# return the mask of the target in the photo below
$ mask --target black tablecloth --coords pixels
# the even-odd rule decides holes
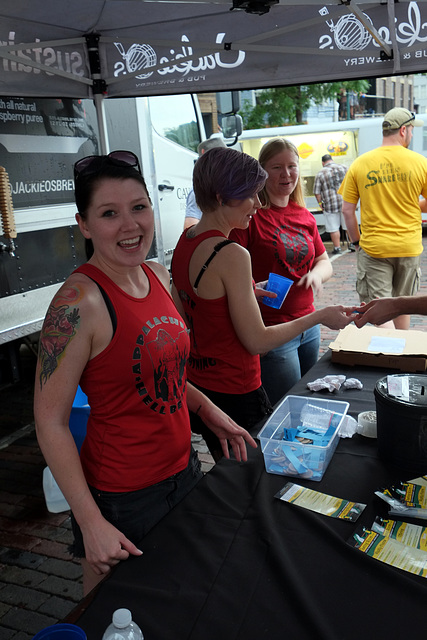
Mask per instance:
[[[350,546],[347,541],[359,524],[370,526],[376,514],[387,517],[387,505],[374,495],[375,489],[397,479],[376,457],[376,440],[357,435],[350,439],[342,439],[321,482],[295,481],[314,490],[368,504],[356,524],[334,519],[279,501],[274,496],[290,478],[266,473],[260,448],[250,451],[248,463],[223,460],[208,473],[190,495],[147,535],[141,545],[144,555],[121,563],[102,585],[93,601],[76,623],[86,631],[89,640],[100,640],[115,608],[128,607],[148,640],[257,640],[261,638],[299,640],[357,640],[361,638],[414,639],[424,637],[427,606],[427,583],[425,579],[382,564]],[[376,381],[388,372],[366,368],[351,369],[331,363],[329,353],[292,389],[292,394],[342,399],[350,402],[349,414],[356,417],[359,412],[375,408],[373,392]],[[330,373],[342,373],[359,378],[364,384],[364,390],[310,393],[305,383]]]

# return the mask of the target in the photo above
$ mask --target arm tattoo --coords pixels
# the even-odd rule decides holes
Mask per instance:
[[[80,323],[79,308],[70,308],[70,304],[75,304],[81,296],[81,292],[76,287],[69,287],[56,296],[49,308],[43,325],[40,342],[39,357],[41,367],[40,372],[40,386],[46,383],[57,367],[59,359],[63,356],[66,348],[70,341],[76,334],[76,329]]]

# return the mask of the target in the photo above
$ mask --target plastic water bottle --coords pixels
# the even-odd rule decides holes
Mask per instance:
[[[115,611],[113,615],[112,622],[107,628],[101,640],[143,640],[143,635],[141,630],[137,624],[132,621],[132,614],[128,609],[122,608]]]

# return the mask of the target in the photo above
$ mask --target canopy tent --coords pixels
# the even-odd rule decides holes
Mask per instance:
[[[381,0],[374,3],[363,0],[251,0],[243,4],[267,10],[253,13],[233,8],[233,0],[189,0],[185,1],[135,0],[47,0],[29,3],[25,0],[0,0],[0,95],[34,97],[94,97],[102,119],[102,97],[157,95],[161,94],[233,90],[422,72],[427,68],[427,0],[407,1]]]
[[[424,71],[427,58],[427,0],[393,2],[356,0],[344,3],[340,0],[279,0],[264,16],[232,9],[232,0],[170,2],[154,0],[85,0],[47,0],[30,3],[25,0],[1,0],[0,10],[0,94],[20,96],[87,97],[101,88],[109,97],[224,90],[298,84]]]

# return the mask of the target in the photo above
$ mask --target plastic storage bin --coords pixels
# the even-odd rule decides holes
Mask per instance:
[[[340,427],[349,407],[349,402],[290,395],[285,397],[267,421],[258,434],[264,459],[266,469],[268,473],[320,481],[327,467],[338,444]],[[301,442],[301,438],[311,443]]]

